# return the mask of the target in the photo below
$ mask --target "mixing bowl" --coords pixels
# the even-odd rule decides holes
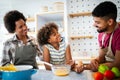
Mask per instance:
[[[55,65],[49,63],[44,61],[42,61],[40,62],[50,66],[51,68],[53,73],[58,76],[65,76],[69,74],[71,70],[71,66],[67,64]]]
[[[71,69],[71,66],[69,65],[63,64],[65,65],[54,65],[50,68],[52,68],[52,71],[55,75],[60,76],[65,76],[69,74]]]
[[[0,78],[3,80],[31,80],[31,75],[35,73],[37,71],[31,68],[33,67],[29,65],[19,65],[14,67],[18,68],[17,69],[17,71],[0,71]]]

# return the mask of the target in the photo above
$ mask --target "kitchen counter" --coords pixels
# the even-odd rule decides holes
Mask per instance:
[[[36,70],[38,71],[34,74],[33,74],[31,78],[33,79],[31,80],[94,80],[93,76],[93,72],[89,71],[91,70],[86,70],[79,74],[75,72],[71,71],[69,75],[65,76],[57,76],[52,73],[52,71],[44,70]],[[120,80],[120,78],[116,79],[113,80]],[[104,80],[106,80],[105,78]]]
[[[93,80],[91,75],[91,71],[87,70],[86,70],[83,72],[79,74],[75,72],[71,71],[69,75],[65,76],[57,76],[52,73],[52,71],[44,70],[39,70],[34,74],[32,76],[32,80]]]

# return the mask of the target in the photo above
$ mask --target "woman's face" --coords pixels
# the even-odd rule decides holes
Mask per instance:
[[[27,29],[28,31],[26,24],[26,22],[22,19],[21,19],[15,22],[16,27],[15,28],[15,33],[19,36],[26,36],[27,34]]]
[[[48,41],[50,43],[59,43],[61,41],[61,37],[57,30],[55,29],[54,28],[50,36],[50,40],[49,38]]]

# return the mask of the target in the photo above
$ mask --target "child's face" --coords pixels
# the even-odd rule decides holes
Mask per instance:
[[[61,37],[59,33],[58,34],[58,30],[54,29],[53,29],[51,33],[50,38],[48,40],[49,43],[59,43],[61,41]]]

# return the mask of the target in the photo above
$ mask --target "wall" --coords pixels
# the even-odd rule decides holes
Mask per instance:
[[[66,0],[48,0],[50,1],[44,0],[34,0],[36,1],[32,0],[8,0],[10,1],[6,0],[0,0],[0,7],[1,5],[0,10],[0,22],[1,24],[3,20],[2,20],[4,15],[6,15],[4,14],[10,10],[12,10],[16,9],[24,13],[24,14],[27,18],[29,16],[30,17],[34,17],[37,12],[38,14],[41,10],[41,7],[46,6],[50,6],[48,8],[49,10],[53,10],[53,3],[56,2],[61,1],[59,2],[63,2]]]
[[[93,24],[93,20],[92,16],[83,16],[71,18],[69,16],[70,13],[86,12],[89,11],[91,12],[96,5],[105,0],[48,0],[16,0],[0,0],[0,30],[0,34],[6,32],[4,28],[3,30],[4,25],[3,24],[3,17],[7,11],[8,12],[9,10],[16,9],[22,12],[23,12],[26,17],[31,16],[29,17],[34,17],[35,14],[41,12],[40,7],[49,5],[49,10],[53,10],[53,2],[56,1],[68,1],[64,4],[66,4],[65,9],[65,17],[68,19],[65,22],[66,29],[65,29],[68,40],[69,44],[70,42],[72,53],[72,55],[80,57],[93,57],[98,55],[98,51],[97,34],[96,29],[92,26]],[[71,41],[70,36],[81,36],[88,35],[88,34],[93,36],[93,38],[91,39],[87,38],[77,39],[72,40]],[[106,0],[108,1],[112,1],[117,4],[118,12],[118,16],[117,21],[119,21],[120,23],[120,1],[118,0]],[[4,41],[2,37],[2,40],[0,37],[0,45],[2,45],[1,42]],[[33,26],[37,26],[35,25],[33,24]],[[0,52],[1,54],[1,49]]]
[[[72,18],[69,15],[69,14],[74,13],[89,12],[91,12],[97,4],[98,5],[100,2],[105,1],[110,1],[114,2],[117,6],[118,10],[118,16],[117,21],[119,21],[120,23],[120,1],[118,0],[67,0],[67,7],[68,23],[68,30],[69,28],[68,36],[69,40],[68,41],[70,44],[71,45],[72,55],[77,58],[79,57],[80,59],[80,57],[83,58],[87,58],[96,57],[98,54],[98,49],[97,34],[98,34],[96,30],[93,26],[93,17],[91,16],[80,16]],[[90,39],[91,38],[85,38],[75,39],[73,40],[69,38],[72,36],[88,36],[90,35],[94,37]]]
[[[3,18],[6,13],[11,10],[18,10],[24,14],[26,18],[27,17],[35,17],[36,14],[41,12],[41,7],[46,6],[48,6],[48,10],[51,11],[53,10],[53,3],[56,2],[61,1],[59,2],[63,2],[66,0],[8,0],[10,1],[6,0],[0,0],[0,38],[1,36],[0,41],[0,60],[1,58],[2,54],[1,56],[3,46],[3,42],[8,38],[12,36],[6,35],[6,33],[8,33],[4,26],[3,22]],[[36,27],[36,26],[35,22],[27,22],[28,27]]]

